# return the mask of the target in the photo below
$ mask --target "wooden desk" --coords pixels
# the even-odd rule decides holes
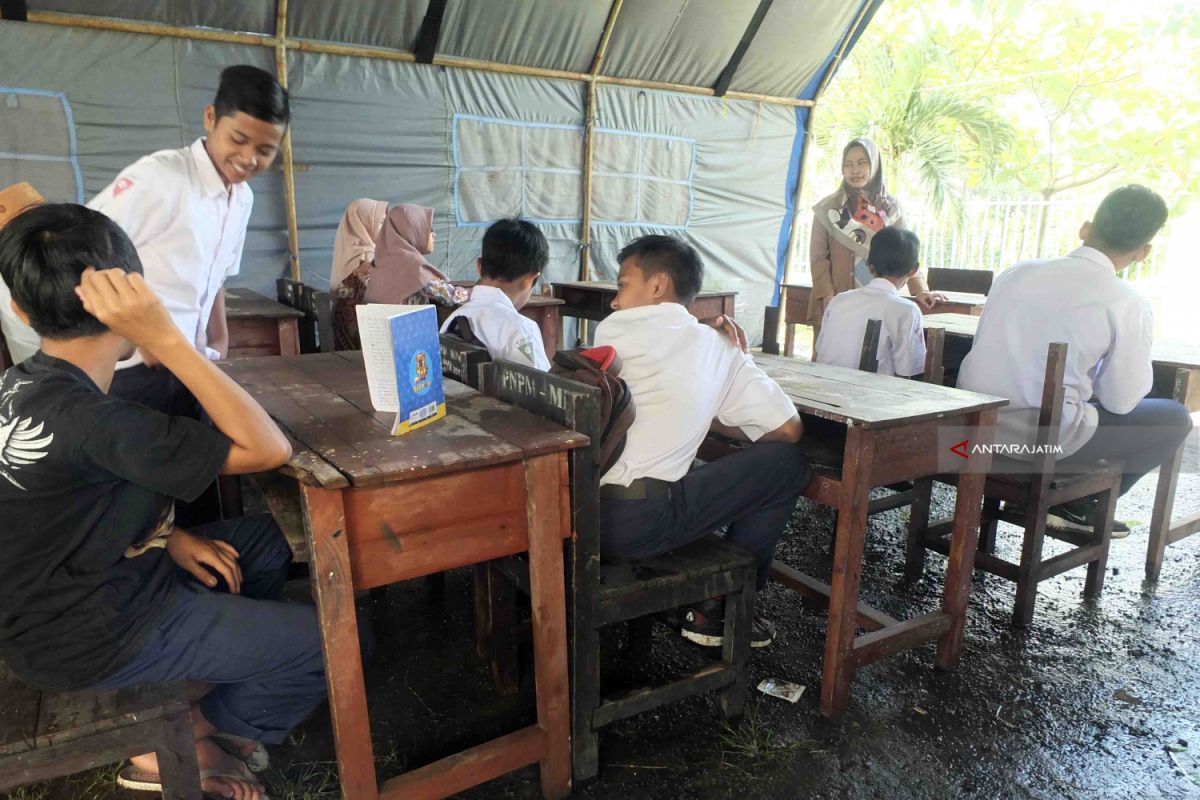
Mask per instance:
[[[296,355],[300,354],[299,335],[299,320],[304,317],[304,313],[248,289],[234,288],[225,290],[226,310],[230,340],[228,359],[251,356]]]
[[[809,300],[812,292],[811,283],[799,281],[781,285],[780,306],[785,328],[784,355],[790,355],[794,344],[794,324],[807,324]],[[952,313],[976,316],[982,313],[982,309],[986,301],[986,295],[965,292],[943,291],[946,301],[939,301],[930,312],[921,311],[927,315]]]
[[[871,488],[958,470],[958,463],[942,457],[938,431],[940,426],[960,426],[974,432],[969,438],[980,443],[992,443],[996,410],[1007,402],[999,398],[779,356],[755,354],[755,360],[789,395],[810,430],[832,428],[845,436],[842,444],[836,435],[827,440],[838,443],[833,452],[813,452],[819,441],[807,431],[803,443],[814,463],[814,478],[803,495],[838,510],[832,581],[829,586],[776,561],[770,575],[787,587],[813,597],[828,599],[829,616],[821,692],[821,712],[830,718],[846,710],[853,673],[860,667],[931,640],[938,641],[936,665],[952,669],[959,660],[980,518],[985,474],[990,456],[980,458],[959,478],[951,547],[941,609],[902,622],[859,602],[859,587]],[[856,624],[869,632],[856,637]]]
[[[344,800],[441,798],[527,765],[539,762],[544,797],[564,798],[572,788],[562,540],[571,533],[567,450],[588,443],[586,437],[451,381],[446,381],[447,417],[402,437],[388,436],[393,415],[372,411],[359,351],[225,362],[221,366],[262,404],[291,436],[295,453],[282,472],[299,482],[326,667],[335,744]],[[354,592],[522,552],[529,552],[538,723],[377,785],[356,620]]]
[[[1192,413],[1200,411],[1200,345],[1169,341],[1155,340],[1152,347],[1153,385],[1149,396],[1178,400]],[[1171,518],[1178,476],[1186,443],[1160,469],[1152,515],[1146,564],[1146,579],[1156,580],[1160,572],[1166,546],[1200,531],[1200,513],[1193,514],[1173,522]],[[957,314],[925,316],[924,323],[927,327],[941,327],[945,329],[945,346],[943,360],[948,376],[955,378],[962,360],[970,350],[978,323],[978,317]]]
[[[597,321],[605,319],[612,312],[611,303],[617,293],[617,284],[613,282],[590,281],[586,282],[564,282],[552,284],[554,296],[563,300],[565,304],[561,310],[562,315]],[[716,291],[701,291],[688,309],[692,315],[700,319],[721,315],[734,316],[736,292]]]
[[[538,324],[547,358],[552,362],[555,353],[559,350],[562,333],[561,309],[564,304],[563,300],[556,297],[541,295],[532,295],[520,313]],[[438,321],[440,326],[453,310],[438,305]],[[469,287],[474,285],[476,281],[453,281],[455,285]]]

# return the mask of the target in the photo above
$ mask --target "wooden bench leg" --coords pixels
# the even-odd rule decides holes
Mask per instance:
[[[517,643],[515,632],[518,624],[516,589],[492,564],[485,565],[486,575],[488,614],[487,638],[493,678],[498,690],[507,695],[518,692],[520,681]]]
[[[1000,502],[999,498],[985,496],[982,511],[978,547],[980,551],[990,554],[994,554],[998,524],[998,515],[1000,507]]]
[[[925,556],[924,538],[929,522],[929,513],[932,490],[932,480],[925,479],[913,482],[904,577],[905,581],[912,583],[919,581],[923,575]]]
[[[1105,579],[1106,565],[1113,525],[1113,518],[1119,495],[1119,485],[1115,484],[1108,492],[1101,493],[1096,512],[1097,525],[1094,532],[1101,549],[1098,558],[1088,564],[1084,595],[1090,598],[1099,595],[1102,591]]]
[[[785,322],[784,326],[785,332],[784,355],[789,357],[793,355],[795,336],[795,325],[789,322]]]
[[[1013,618],[1013,625],[1019,627],[1027,627],[1032,621],[1036,599],[1048,509],[1042,502],[1029,505],[1027,509],[1021,559],[1018,570]]]
[[[747,570],[745,580],[741,589],[726,596],[724,614],[724,628],[722,656],[724,662],[730,666],[734,675],[734,681],[720,691],[719,699],[724,716],[728,719],[740,718],[744,713],[748,690],[747,666],[749,661],[751,629],[753,622],[753,610],[755,599],[755,586],[756,574],[754,570]]]
[[[162,797],[166,800],[202,800],[195,742],[192,731],[192,725],[189,712],[185,710],[172,713],[163,717],[160,743],[156,750],[160,778],[163,786]]]
[[[627,657],[632,661],[643,661],[649,658],[651,653],[654,616],[648,615],[628,620],[627,625],[628,645]]]
[[[598,775],[598,733],[592,726],[592,715],[600,702],[600,643],[598,631],[590,625],[583,627],[583,621],[577,617],[574,622],[571,678],[572,682],[572,747],[573,768],[576,785],[594,778]]]
[[[1160,573],[1169,539],[1178,474],[1181,466],[1185,442],[1175,453],[1170,460],[1160,467],[1156,493],[1152,513],[1145,570],[1145,578],[1150,581],[1156,581]]]

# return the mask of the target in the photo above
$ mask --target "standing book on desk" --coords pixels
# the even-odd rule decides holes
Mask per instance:
[[[377,411],[395,411],[397,415],[391,435],[400,435],[445,416],[446,411],[444,398],[438,329],[434,306],[367,304],[356,307],[359,331],[372,405]]]

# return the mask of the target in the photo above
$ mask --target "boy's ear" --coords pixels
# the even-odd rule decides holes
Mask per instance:
[[[21,321],[27,325],[30,325],[30,319],[26,312],[19,306],[14,298],[10,300],[10,306],[15,314]]]
[[[666,296],[671,285],[671,280],[669,275],[665,271],[656,273],[651,279],[652,283],[652,291],[653,297],[658,300]]]
[[[535,273],[530,273],[522,277],[522,281],[521,285],[522,289],[530,288],[534,286],[540,277],[540,271]]]
[[[920,270],[921,266],[919,262],[909,271],[908,276],[910,278],[916,275]]]

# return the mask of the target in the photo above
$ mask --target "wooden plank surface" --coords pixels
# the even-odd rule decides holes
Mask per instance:
[[[36,735],[36,746],[44,747],[158,718],[172,712],[187,711],[188,705],[183,683],[150,685],[115,690],[97,691],[43,692],[39,711]]]
[[[1003,399],[925,383],[811,362],[793,358],[755,353],[754,362],[780,385],[801,413],[863,428],[877,428],[918,421],[937,419],[1005,405]]]
[[[222,364],[223,368],[252,394],[292,437],[358,487],[517,460],[529,455],[556,452],[585,444],[588,438],[480,394],[452,381],[446,381],[447,417],[403,436],[389,435],[394,415],[372,409],[360,352],[266,358]],[[292,467],[314,471],[312,460],[293,460]]]
[[[37,726],[40,698],[40,692],[20,681],[0,661],[0,757],[26,751],[32,749]]]
[[[228,288],[224,290],[226,301],[226,312],[227,318],[261,317],[274,319],[283,318],[304,318],[304,312],[280,303],[275,300],[246,288]]]

